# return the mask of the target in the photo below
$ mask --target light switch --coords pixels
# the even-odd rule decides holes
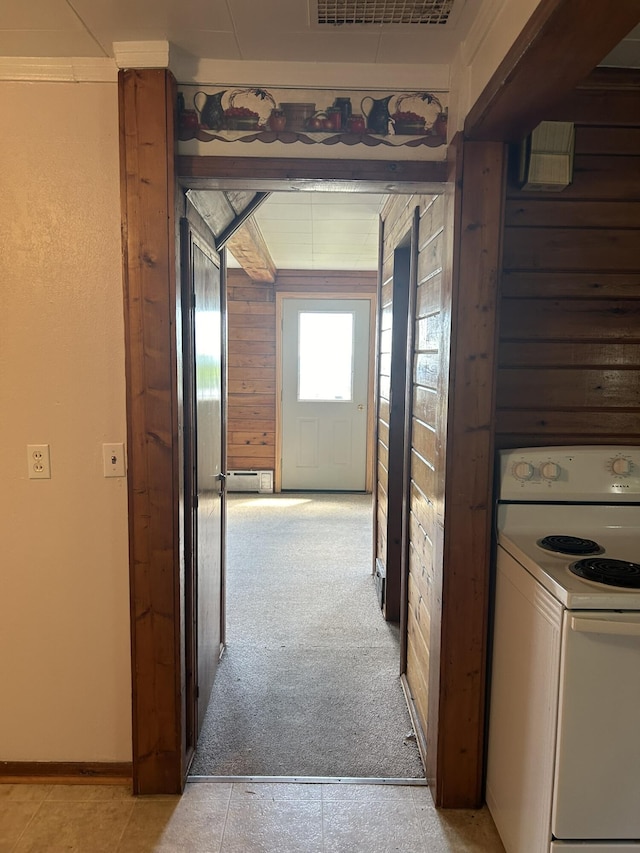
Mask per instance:
[[[28,472],[29,479],[51,479],[50,452],[49,444],[41,444],[39,445],[27,445]]]
[[[124,477],[126,474],[124,443],[105,443],[103,446],[103,463],[104,477]]]

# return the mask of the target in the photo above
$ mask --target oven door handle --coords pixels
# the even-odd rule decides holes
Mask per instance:
[[[576,632],[623,636],[636,636],[640,637],[640,622],[610,622],[602,620],[590,619],[575,617],[571,617],[571,629]]]

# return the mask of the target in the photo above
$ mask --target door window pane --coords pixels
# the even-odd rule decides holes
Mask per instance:
[[[298,401],[352,401],[353,352],[353,333],[354,317],[353,312],[344,313],[332,312],[308,312],[300,311],[299,316],[298,379]]]

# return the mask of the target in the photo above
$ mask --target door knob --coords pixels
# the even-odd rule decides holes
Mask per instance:
[[[359,411],[363,411],[364,409],[364,404],[358,404],[357,408],[358,408]]]

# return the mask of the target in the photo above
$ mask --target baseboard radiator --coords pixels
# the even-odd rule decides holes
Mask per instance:
[[[234,492],[273,493],[273,471],[269,470],[236,470],[228,472],[226,480],[227,487],[227,491]]]

